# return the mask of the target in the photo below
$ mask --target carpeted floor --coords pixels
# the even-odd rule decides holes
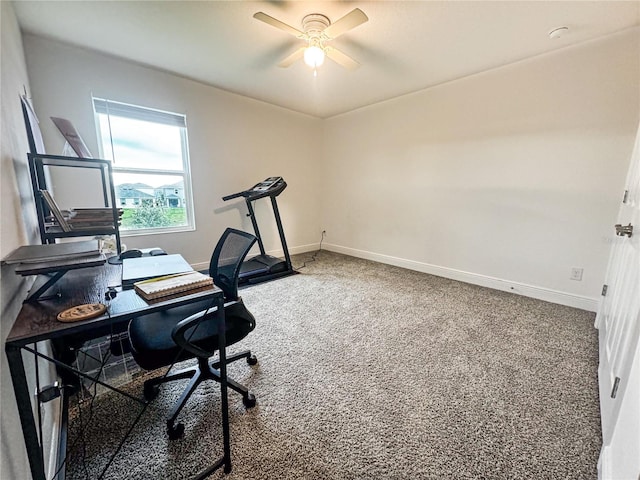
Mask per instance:
[[[270,480],[295,479],[596,479],[596,464],[600,447],[600,429],[597,381],[597,334],[592,313],[324,251],[296,275],[242,290],[243,299],[258,321],[255,331],[230,351],[251,348],[258,357],[258,365],[251,367],[241,360],[229,368],[230,376],[249,387],[257,397],[257,406],[246,411],[239,395],[229,391],[233,472],[226,476],[219,470],[211,478]],[[186,428],[184,439],[168,441],[163,418],[186,383],[180,382],[162,389],[103,478],[115,479],[187,479],[201,471],[221,455],[219,386],[213,382],[200,388],[180,416]],[[92,410],[73,411],[70,445],[82,430],[83,435],[67,462],[67,478],[98,478],[120,438],[142,407],[121,396],[106,393],[93,402]],[[142,376],[125,388],[140,396]],[[79,422],[93,416],[89,426],[79,429]],[[296,265],[312,257],[308,255],[293,258]]]

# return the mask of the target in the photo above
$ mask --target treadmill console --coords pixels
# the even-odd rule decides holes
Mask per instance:
[[[288,186],[282,177],[268,177],[268,178],[247,190],[222,197],[223,200],[226,201],[240,197],[244,197],[248,201],[253,201],[268,196],[273,197],[277,196]]]
[[[275,186],[278,182],[282,181],[282,177],[269,177],[261,182],[255,185],[251,190],[251,192],[265,192],[269,190]]]

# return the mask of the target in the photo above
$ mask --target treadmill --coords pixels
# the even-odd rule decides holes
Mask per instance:
[[[259,248],[260,254],[244,261],[240,268],[239,284],[258,283],[298,273],[293,269],[278,208],[276,198],[288,186],[282,177],[270,177],[247,190],[224,196],[222,201],[228,201],[240,197],[244,197],[248,210],[248,215],[251,220]],[[285,258],[283,259],[266,254],[259,230],[252,202],[266,197],[270,198]]]

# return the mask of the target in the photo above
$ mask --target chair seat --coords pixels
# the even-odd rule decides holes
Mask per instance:
[[[192,315],[203,311],[211,305],[210,300],[136,318],[131,321],[129,327],[129,334],[133,357],[144,370],[153,370],[176,362],[194,357],[179,347],[173,339],[172,332],[175,325],[182,320]],[[240,300],[225,306],[226,346],[232,345],[247,336],[255,327],[255,321],[252,315]],[[187,331],[185,337],[190,338],[190,342],[205,350],[212,352],[218,348],[217,322],[205,320],[200,323],[191,337],[191,331]]]
[[[244,358],[249,365],[256,365],[257,358],[248,350],[228,356],[224,354],[225,364],[211,360],[215,352],[219,350],[218,315],[211,301],[205,300],[200,302],[136,318],[129,323],[129,341],[132,355],[139,366],[146,370],[154,370],[164,367],[172,367],[175,362],[194,358],[198,359],[197,365],[170,374],[158,375],[145,381],[143,393],[149,402],[158,394],[160,385],[171,381],[189,378],[189,383],[172,409],[167,421],[167,431],[170,439],[180,438],[184,431],[184,424],[175,422],[186,403],[201,382],[208,380],[220,382],[241,395],[245,408],[251,408],[256,404],[255,396],[244,386],[226,377],[226,365]],[[255,320],[252,314],[247,310],[238,294],[238,281],[241,264],[257,239],[253,234],[227,227],[214,248],[209,267],[209,274],[224,295],[225,347],[234,344],[247,336],[255,327]],[[228,432],[228,412],[225,407],[223,411],[223,431]],[[228,437],[225,444],[228,452]],[[226,395],[226,388],[221,391]]]

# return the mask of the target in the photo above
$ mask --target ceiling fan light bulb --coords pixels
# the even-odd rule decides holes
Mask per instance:
[[[304,53],[304,60],[307,65],[313,68],[317,68],[323,64],[325,55],[323,50],[319,47],[315,46],[309,46]]]

